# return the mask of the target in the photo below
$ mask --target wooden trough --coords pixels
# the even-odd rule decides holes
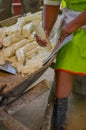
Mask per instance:
[[[8,73],[1,71],[0,72],[0,98],[1,96],[0,103],[0,121],[7,127],[11,130],[15,130],[16,127],[16,130],[29,130],[29,128],[27,128],[22,124],[20,122],[13,118],[11,114],[18,110],[22,107],[28,103],[29,103],[45,92],[49,90],[49,84],[47,80],[44,80],[39,83],[36,85],[32,87],[30,87],[47,69],[52,63],[55,58],[55,55],[48,63],[35,72],[29,75],[26,75],[18,73],[16,75],[12,75]],[[16,19],[20,16],[16,16],[11,18],[10,18],[0,22],[0,25],[1,27],[5,26],[9,26],[13,24],[18,20]],[[12,98],[12,100],[8,100],[11,98]]]

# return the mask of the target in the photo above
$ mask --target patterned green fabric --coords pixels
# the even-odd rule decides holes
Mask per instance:
[[[86,76],[86,30],[82,29],[79,29],[78,31],[74,33],[74,36],[73,40],[66,45],[61,49],[57,55],[57,58],[56,63],[54,67],[56,69],[60,69],[68,71],[79,74],[85,74]]]
[[[86,0],[65,0],[66,4],[66,5],[69,9],[82,12],[82,11],[86,10]]]
[[[72,10],[81,12],[85,10],[86,10],[86,0],[49,0],[44,0],[44,2],[46,2],[47,4],[47,2],[52,4],[53,6],[54,2],[57,6],[59,1],[61,4],[61,2],[64,3],[64,1],[65,1],[66,5],[66,7]]]
[[[56,2],[60,1],[61,3],[62,0],[44,0],[47,1],[51,1],[55,2],[56,1]]]

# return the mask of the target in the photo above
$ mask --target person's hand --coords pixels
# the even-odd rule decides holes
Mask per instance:
[[[63,28],[60,35],[59,42],[59,43],[63,42],[64,39],[68,36],[74,32],[78,29],[77,25],[72,22],[69,23],[64,27]]]
[[[43,47],[46,47],[47,45],[48,44],[46,39],[41,39],[41,37],[40,37],[36,34],[35,33],[35,37],[38,44]],[[48,38],[49,34],[46,30],[45,35],[46,33],[46,38]]]

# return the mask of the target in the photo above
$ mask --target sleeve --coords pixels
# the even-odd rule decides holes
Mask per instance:
[[[62,0],[44,0],[44,4],[49,5],[54,5],[55,6],[60,5]]]

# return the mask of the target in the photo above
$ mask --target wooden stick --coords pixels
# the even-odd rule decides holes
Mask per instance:
[[[48,104],[45,111],[43,122],[41,130],[50,130],[51,124],[51,120],[53,109],[53,105],[52,104]]]

